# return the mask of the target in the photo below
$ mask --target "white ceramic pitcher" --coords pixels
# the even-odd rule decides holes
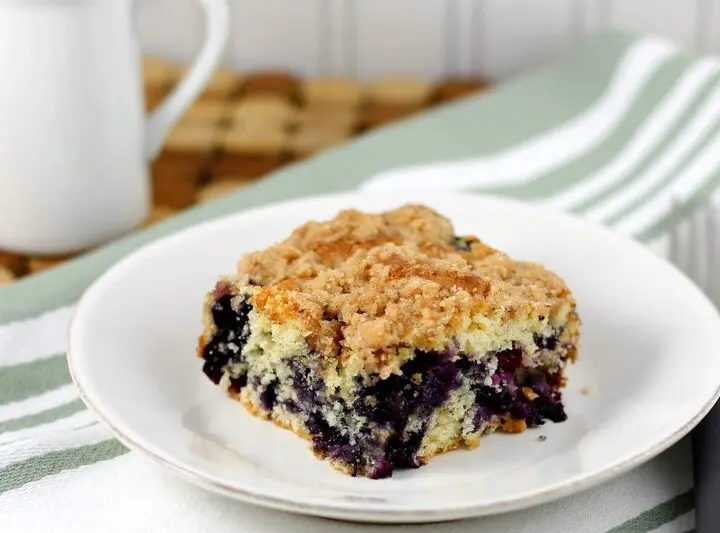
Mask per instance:
[[[105,242],[133,229],[147,216],[151,202],[147,163],[157,154],[168,131],[203,89],[219,62],[229,34],[229,14],[226,0],[199,0],[205,11],[206,41],[184,79],[152,115],[145,116],[142,83],[141,53],[136,34],[137,9],[142,9],[143,0],[0,0],[0,249],[43,254],[52,254],[76,251]],[[173,24],[171,11],[166,23]]]

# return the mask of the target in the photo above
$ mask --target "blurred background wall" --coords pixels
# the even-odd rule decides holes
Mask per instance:
[[[566,44],[584,33],[609,26],[665,36],[698,53],[720,53],[720,0],[232,0],[234,29],[226,57],[226,64],[240,68],[277,66],[304,74],[339,73],[367,78],[388,73],[409,73],[428,77],[456,74],[477,74],[502,79],[550,58]],[[146,0],[141,15],[141,33],[146,52],[177,60],[186,60],[193,56],[201,37],[202,22],[196,0]]]

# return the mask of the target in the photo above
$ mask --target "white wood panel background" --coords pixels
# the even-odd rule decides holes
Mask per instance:
[[[575,39],[588,32],[607,27],[615,27],[642,33],[658,34],[674,40],[695,53],[720,53],[720,0],[230,0],[233,19],[232,37],[226,53],[226,63],[239,69],[274,68],[290,69],[302,74],[337,73],[370,78],[386,74],[408,73],[426,77],[478,74],[501,79],[535,66],[551,58]],[[190,60],[202,40],[202,15],[197,0],[145,0],[140,18],[140,32],[145,51],[180,61]]]

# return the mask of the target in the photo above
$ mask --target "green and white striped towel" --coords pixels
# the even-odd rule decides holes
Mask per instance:
[[[0,380],[0,532],[197,532],[384,531],[379,527],[344,524],[259,509],[209,494],[176,479],[115,442],[84,408],[71,385],[65,361],[65,334],[73,303],[92,280],[113,262],[138,246],[180,228],[253,205],[295,196],[361,187],[387,190],[414,187],[486,191],[555,205],[611,226],[664,253],[672,197],[694,202],[711,198],[720,182],[720,60],[691,58],[666,41],[605,33],[579,43],[549,67],[512,82],[486,96],[463,101],[368,136],[359,141],[280,172],[264,182],[122,240],[60,268],[0,290]],[[557,502],[511,514],[441,526],[455,532],[649,532],[680,533],[694,529],[690,450],[686,439],[657,458],[609,483]],[[436,531],[440,526],[412,526],[402,531]]]

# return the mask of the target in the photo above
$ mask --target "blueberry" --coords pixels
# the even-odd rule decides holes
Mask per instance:
[[[247,340],[249,334],[248,321],[248,315],[252,308],[245,300],[241,300],[234,310],[232,305],[233,295],[229,294],[222,294],[212,306],[211,312],[216,331],[203,348],[202,356],[205,361],[203,371],[214,383],[218,384],[222,376],[224,367],[231,361],[242,362],[242,349]],[[242,387],[244,383],[240,386],[237,380],[236,385]]]
[[[516,419],[525,421],[527,427],[536,427],[544,424],[546,420],[561,422],[567,418],[558,390],[560,383],[560,373],[551,373],[538,369],[530,369],[522,366],[522,354],[520,350],[514,349],[498,353],[498,370],[492,378],[493,385],[500,386],[499,392],[495,387],[473,384],[477,408],[475,419],[475,425],[477,429],[494,415],[501,417],[509,415]]]
[[[324,385],[320,379],[312,377],[310,370],[300,366],[296,361],[290,361],[288,365],[292,372],[292,376],[293,388],[297,396],[299,404],[308,410],[316,409],[322,402],[321,397]]]
[[[266,386],[259,396],[260,403],[263,408],[268,411],[272,411],[276,401],[276,396],[277,380],[274,380]]]
[[[393,437],[388,444],[387,457],[388,455],[394,467],[399,468],[418,468],[421,464],[416,455],[425,433],[424,429],[412,433],[405,441],[396,436]]]
[[[491,421],[493,414],[492,410],[488,407],[484,405],[478,405],[477,410],[475,414],[474,421],[475,428],[478,429],[485,423]]]
[[[379,461],[377,465],[368,475],[369,478],[374,479],[378,479],[387,478],[392,476],[393,468],[393,464],[388,459],[384,458]]]
[[[559,342],[557,335],[552,335],[548,337],[544,337],[538,334],[534,334],[534,341],[538,348],[543,349],[554,350]]]
[[[233,392],[238,393],[242,390],[242,388],[246,386],[247,382],[247,375],[243,374],[237,378],[230,378],[230,388]]]

